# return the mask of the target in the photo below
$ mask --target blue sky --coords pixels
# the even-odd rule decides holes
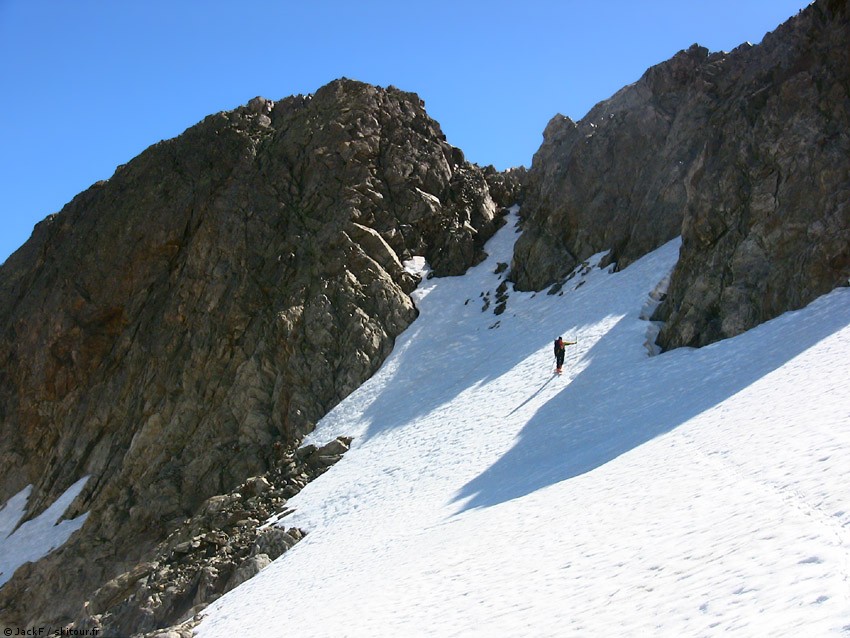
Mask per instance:
[[[385,2],[243,0],[239,3],[214,0],[111,2],[104,0],[0,0],[0,177],[0,262],[27,240],[35,223],[62,208],[72,197],[161,139],[174,137],[209,114],[239,106],[258,94],[273,99],[310,92],[341,76],[418,93],[447,136],[471,161],[500,168],[530,164],[547,121],[558,112],[578,120],[596,103],[639,78],[646,69],[696,42],[714,51],[731,49],[746,40],[754,43],[809,3],[804,0],[615,0],[602,3],[572,0]]]

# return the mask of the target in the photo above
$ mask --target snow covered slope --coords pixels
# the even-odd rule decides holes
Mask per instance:
[[[20,523],[26,512],[26,506],[33,487],[29,485],[7,501],[0,509],[0,588],[13,576],[16,569],[27,562],[35,562],[66,542],[74,532],[81,528],[88,516],[88,512],[70,520],[62,518],[67,509],[82,490],[89,477],[85,476],[72,485],[51,505],[38,516],[30,520]]]
[[[320,443],[342,434],[356,437],[352,450],[332,469],[288,503],[297,509],[280,524],[307,528],[308,537],[257,576],[210,606],[197,632],[204,638],[244,635],[285,636],[586,636],[657,635],[816,636],[850,631],[850,397],[846,384],[850,368],[850,289],[842,289],[738,337],[703,348],[649,356],[644,343],[653,326],[641,317],[678,257],[678,243],[672,242],[617,274],[593,268],[569,281],[562,296],[511,292],[504,315],[482,312],[483,292],[492,299],[500,282],[496,264],[509,261],[516,230],[514,216],[487,246],[490,258],[463,277],[425,280],[416,294],[421,316],[397,342],[395,351],[378,373],[323,420],[310,440]],[[564,375],[553,376],[552,340],[559,335],[579,343],[568,348]]]

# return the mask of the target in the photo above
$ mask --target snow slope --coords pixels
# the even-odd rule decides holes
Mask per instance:
[[[64,513],[82,490],[88,479],[87,475],[72,485],[51,505],[38,516],[19,525],[26,512],[26,506],[33,487],[29,485],[7,501],[0,510],[0,587],[10,580],[16,569],[27,562],[35,562],[66,542],[74,532],[81,528],[89,514],[87,512],[73,519],[61,519]]]
[[[500,281],[495,264],[509,261],[516,234],[514,217],[486,246],[491,257],[462,277],[425,280],[416,294],[421,313],[379,372],[321,421],[310,442],[320,443],[342,434],[356,437],[353,447],[338,464],[288,503],[297,510],[279,523],[308,529],[308,537],[254,578],[210,606],[197,631],[204,638],[244,635],[283,636],[660,636],[820,636],[850,631],[850,396],[845,385],[850,365],[850,289],[842,289],[738,337],[697,350],[682,349],[650,357],[644,343],[654,327],[642,317],[679,256],[675,241],[615,274],[595,267],[569,281],[561,296],[510,292],[506,313],[482,312],[482,292],[493,294]],[[579,343],[568,348],[564,376],[553,377],[552,340],[559,335]]]

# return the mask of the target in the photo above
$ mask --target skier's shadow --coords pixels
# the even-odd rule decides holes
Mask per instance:
[[[495,505],[529,494],[537,490],[591,471],[644,443],[671,430],[737,393],[850,323],[850,290],[840,289],[797,312],[790,328],[787,315],[757,327],[747,333],[698,349],[680,348],[629,366],[622,363],[624,348],[634,348],[633,335],[625,324],[618,324],[585,355],[587,366],[572,382],[540,408],[522,429],[513,447],[490,467],[459,490],[453,501],[460,504],[459,511]]]
[[[546,382],[545,382],[531,395],[524,401],[515,407],[507,416],[511,416],[521,409],[530,402],[536,397],[552,382],[556,375],[552,374]]]

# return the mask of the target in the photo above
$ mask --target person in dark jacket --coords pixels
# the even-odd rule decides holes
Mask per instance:
[[[560,335],[554,342],[554,352],[556,360],[556,372],[561,375],[565,354],[565,345],[575,345],[575,341],[566,343]]]

